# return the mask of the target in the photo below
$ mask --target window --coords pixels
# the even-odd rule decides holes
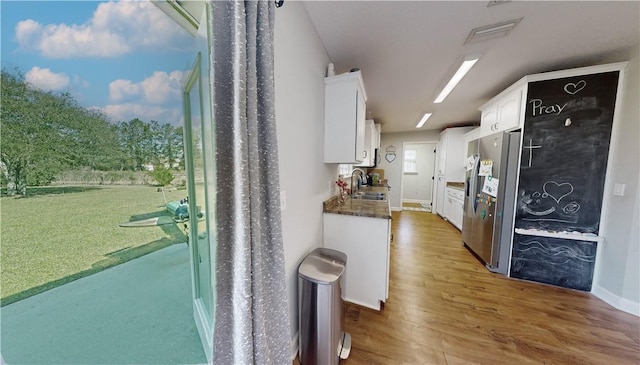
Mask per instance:
[[[417,173],[417,151],[412,149],[408,149],[404,151],[404,173]]]
[[[350,176],[352,171],[353,165],[349,164],[339,164],[339,175],[342,177]]]

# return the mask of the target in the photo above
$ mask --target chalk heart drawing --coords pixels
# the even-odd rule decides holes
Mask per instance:
[[[569,195],[574,191],[573,186],[569,183],[558,183],[554,181],[547,181],[543,186],[543,190],[544,192],[543,197],[550,197],[554,199],[558,203],[565,197]]]
[[[574,95],[581,91],[586,85],[586,81],[582,80],[576,83],[567,83],[564,87],[565,92],[571,95]]]

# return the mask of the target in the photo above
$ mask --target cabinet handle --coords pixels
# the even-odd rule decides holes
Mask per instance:
[[[390,242],[393,242],[393,234],[394,233],[390,234]]]
[[[367,152],[365,149],[364,154],[364,158],[367,158]]]

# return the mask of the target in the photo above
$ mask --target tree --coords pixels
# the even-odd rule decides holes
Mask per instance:
[[[145,164],[154,162],[152,150],[153,146],[153,138],[150,125],[137,118],[126,122],[119,122],[118,129],[121,146],[126,154],[129,168],[135,171],[145,170]]]
[[[22,74],[18,72],[11,73],[3,70],[1,74],[1,116],[2,148],[0,152],[0,168],[7,185],[8,194],[26,194],[26,185],[42,185],[50,183],[62,169],[70,167],[89,167],[93,169],[109,169],[122,165],[123,155],[122,150],[118,144],[116,130],[101,112],[81,108],[69,93],[55,93],[39,90],[26,83]]]
[[[184,166],[183,155],[183,144],[182,127],[174,127],[169,124],[161,124],[156,121],[145,122],[137,118],[126,122],[120,122],[117,126],[120,145],[126,155],[127,165],[130,170],[142,170],[149,164],[156,166],[161,164],[173,169],[177,167],[180,168]]]
[[[166,167],[163,165],[154,166],[154,170],[149,173],[158,183],[160,186],[164,186],[168,185],[173,181],[175,177],[171,171],[171,169]]]
[[[159,127],[159,132],[157,136],[158,143],[160,147],[159,150],[160,155],[164,161],[165,161],[169,168],[184,168],[183,153],[184,148],[183,143],[182,127],[174,127],[167,123]]]
[[[58,120],[63,115],[62,111],[69,106],[69,101],[65,96],[59,97],[37,90],[25,83],[22,75],[16,72],[12,74],[3,70],[1,74],[1,112],[0,116],[2,136],[2,149],[0,153],[3,174],[7,182],[7,191],[9,195],[20,194],[25,194],[28,181],[37,183],[51,181],[64,164],[65,158],[58,126]]]

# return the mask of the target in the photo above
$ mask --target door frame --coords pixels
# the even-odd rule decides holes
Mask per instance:
[[[400,210],[403,211],[403,199],[405,178],[404,169],[405,151],[408,145],[418,144],[433,145],[433,148],[437,151],[439,143],[438,141],[424,141],[403,141],[402,154],[401,163],[400,196]],[[434,198],[436,195],[435,189],[436,183],[435,179],[436,179],[437,152],[434,152],[433,163],[433,180],[431,190],[431,213],[435,212]]]
[[[190,271],[191,271],[193,315],[208,363],[213,363],[213,327],[215,315],[215,244],[216,240],[215,195],[215,154],[211,151],[215,151],[213,129],[213,107],[211,103],[211,91],[209,87],[210,70],[209,63],[210,46],[211,42],[209,38],[210,31],[208,18],[210,4],[202,1],[184,2],[178,2],[174,0],[164,0],[153,3],[179,25],[194,36],[194,44],[199,52],[192,69],[188,71],[188,75],[183,85],[184,125],[185,167],[193,163],[186,160],[191,156],[189,143],[192,131],[187,127],[190,107],[187,102],[191,88],[197,83],[200,100],[200,115],[202,122],[209,119],[210,123],[201,123],[201,139],[206,134],[211,140],[202,151],[207,165],[205,169],[205,182],[209,178],[211,184],[206,184],[206,190],[213,186],[214,192],[205,194],[204,207],[207,213],[207,235],[209,242],[209,249],[211,306],[209,314],[206,307],[198,296],[199,290],[196,286],[198,282],[195,262],[197,255],[197,237],[193,241],[190,233]],[[190,224],[193,232],[194,223],[197,227],[198,216],[198,209],[195,204],[189,204]],[[193,198],[195,191],[194,186],[190,186],[188,192]]]

